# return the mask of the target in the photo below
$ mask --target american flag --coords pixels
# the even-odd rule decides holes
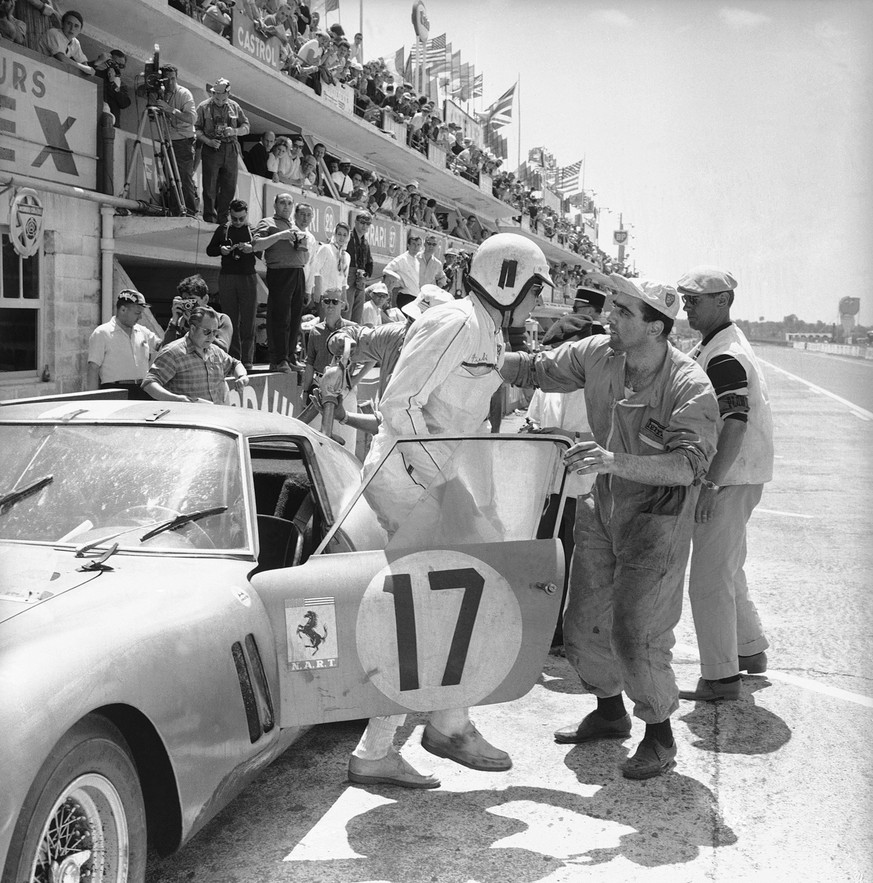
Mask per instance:
[[[430,67],[433,64],[445,61],[446,43],[446,35],[445,33],[427,42],[426,47],[426,67]]]
[[[557,189],[565,193],[573,193],[578,192],[580,172],[582,165],[581,160],[573,164],[559,169],[557,177]]]
[[[517,83],[512,86],[502,95],[480,116],[485,121],[490,122],[492,126],[499,128],[510,124],[514,95]]]

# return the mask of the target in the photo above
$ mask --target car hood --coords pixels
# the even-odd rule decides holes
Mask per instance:
[[[101,575],[99,570],[82,571],[78,569],[94,559],[75,558],[73,550],[63,550],[12,543],[0,543],[0,623],[10,618],[49,600],[58,595],[91,581]]]

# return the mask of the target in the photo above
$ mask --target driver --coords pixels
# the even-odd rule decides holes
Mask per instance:
[[[479,433],[488,414],[491,397],[502,381],[498,371],[505,354],[503,328],[522,323],[534,306],[543,285],[552,285],[543,253],[534,243],[516,234],[496,234],[485,241],[474,256],[466,281],[469,297],[430,308],[409,327],[396,367],[380,401],[380,427],[363,465],[364,479],[372,473],[398,437],[411,435],[470,434]],[[365,494],[390,538],[403,525],[456,446],[447,444],[435,450],[431,445],[391,458],[381,465]],[[438,788],[439,779],[416,771],[393,747],[393,738],[405,715],[372,718],[349,761],[349,780],[361,784],[385,783],[414,788]],[[508,754],[485,741],[472,722],[467,708],[431,712],[421,744],[429,752],[477,770],[502,771],[513,766]]]

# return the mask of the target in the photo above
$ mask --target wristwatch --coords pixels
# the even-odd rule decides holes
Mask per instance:
[[[709,480],[703,477],[700,482],[701,486],[709,490],[716,491],[720,490],[720,486]]]

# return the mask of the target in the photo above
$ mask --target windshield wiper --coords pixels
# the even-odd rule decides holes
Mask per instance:
[[[142,536],[139,541],[143,542],[165,531],[176,530],[184,525],[212,515],[220,514],[227,511],[228,507],[224,505],[202,510],[193,513],[181,514],[167,521],[160,524]]]
[[[10,491],[0,496],[0,515],[4,514],[15,505],[18,501],[38,492],[49,484],[53,482],[53,475],[47,475],[30,484],[20,489]]]

